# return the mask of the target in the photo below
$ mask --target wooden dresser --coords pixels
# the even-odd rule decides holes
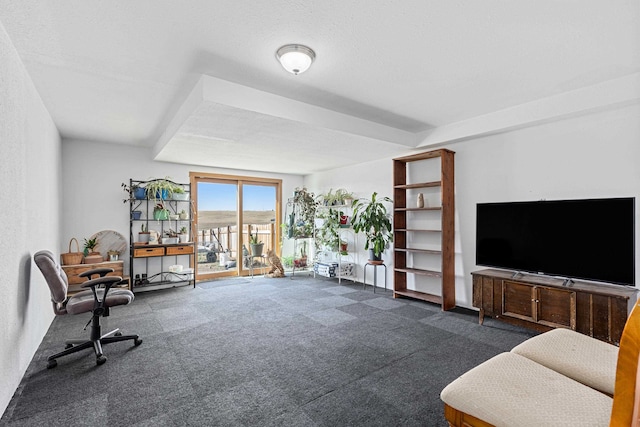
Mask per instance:
[[[117,261],[111,261],[89,264],[62,265],[62,268],[67,275],[69,284],[67,295],[71,295],[85,289],[80,286],[89,279],[83,277],[79,277],[79,274],[95,268],[112,268],[114,271],[108,274],[109,276],[113,275],[129,279],[123,275],[123,263],[122,259]],[[126,285],[122,285],[122,287],[126,287],[126,289],[130,289],[129,283]]]

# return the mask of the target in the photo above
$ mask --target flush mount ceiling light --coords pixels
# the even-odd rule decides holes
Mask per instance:
[[[280,47],[275,54],[285,70],[296,75],[305,72],[310,66],[315,58],[315,52],[307,46],[296,44],[291,44]]]

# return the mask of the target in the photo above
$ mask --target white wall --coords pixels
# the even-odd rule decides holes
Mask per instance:
[[[479,202],[551,199],[617,197],[640,197],[640,105],[635,105],[553,122],[513,131],[442,146],[455,151],[456,183],[456,301],[458,305],[471,308],[472,304],[472,283],[470,273],[481,268],[475,266],[475,205]],[[369,197],[372,191],[392,197],[392,159],[378,161],[311,175],[305,177],[305,184],[311,191],[323,192],[331,188],[343,187],[361,197]],[[359,255],[358,277],[362,281],[362,268],[368,256],[362,251]],[[636,224],[640,226],[640,209],[636,208]],[[391,252],[383,256],[392,268]],[[640,240],[636,231],[636,251],[640,250]],[[640,263],[636,256],[636,271],[640,272]],[[393,284],[393,276],[390,270],[387,279]]]
[[[636,197],[636,229],[640,223],[638,204],[640,197],[640,105],[635,105],[604,112],[596,113],[451,145],[446,147],[456,151],[456,204],[458,228],[458,240],[456,249],[460,256],[456,274],[462,278],[457,287],[457,299],[460,305],[471,306],[471,272],[478,269],[475,264],[475,205],[479,202],[555,199],[619,197]],[[640,250],[640,240],[636,231],[636,250]],[[640,272],[640,264],[636,255],[636,273]],[[604,226],[596,223],[593,227]]]
[[[60,238],[59,230],[60,194],[60,139],[57,131],[4,29],[0,23],[0,181],[5,189],[0,194],[0,205],[4,211],[3,236],[0,247],[0,300],[2,307],[0,313],[0,413],[4,412],[54,316],[50,301],[49,290],[42,276],[32,260],[32,254],[41,249],[58,250]]]
[[[62,180],[64,191],[63,197],[62,240],[59,248],[60,252],[67,252],[70,238],[74,237],[79,241],[82,249],[83,240],[102,230],[114,230],[120,233],[127,239],[129,235],[129,205],[122,202],[126,195],[120,184],[124,182],[129,183],[130,178],[141,180],[169,177],[176,182],[188,183],[190,171],[282,179],[283,183],[283,197],[292,194],[295,187],[302,186],[303,176],[195,166],[153,161],[151,157],[151,149],[125,145],[72,140],[62,141],[63,166]],[[128,272],[128,255],[125,255],[125,272]]]

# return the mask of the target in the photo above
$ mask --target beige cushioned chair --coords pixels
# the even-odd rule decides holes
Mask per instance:
[[[444,412],[450,426],[461,427],[516,426],[520,427],[569,426],[639,427],[640,385],[638,378],[638,360],[640,352],[640,310],[637,302],[625,326],[619,348],[571,330],[556,329],[534,337],[517,346],[510,352],[499,354],[465,373],[442,390],[441,397],[445,405]]]

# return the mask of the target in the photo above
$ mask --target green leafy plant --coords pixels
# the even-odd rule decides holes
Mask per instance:
[[[348,249],[347,251],[348,246],[348,242],[344,240],[341,239],[339,243],[340,243],[340,249],[339,253],[342,255],[348,255]]]
[[[383,202],[392,203],[393,201],[387,197],[377,198],[377,192],[373,192],[370,200],[362,199],[355,200],[352,205],[353,209],[352,225],[355,232],[361,232],[365,234],[365,250],[372,250],[375,256],[378,258],[393,240],[391,219]]]
[[[187,234],[187,229],[184,225],[182,228],[181,226],[180,233],[181,234]]]
[[[332,188],[326,193],[322,194],[319,198],[320,203],[326,206],[345,205],[347,200],[353,200],[354,197],[352,193],[342,188],[338,188],[334,193]]]
[[[327,209],[322,208],[318,212],[317,217],[323,221],[316,229],[316,247],[319,251],[323,248],[332,251],[336,251],[338,247],[340,239],[339,238],[338,231],[340,224],[339,211],[331,208]]]
[[[140,233],[149,233],[148,228],[147,230],[146,224],[142,223],[141,225],[141,229]]]
[[[333,190],[332,188],[326,193],[322,194],[319,196],[319,200],[320,204],[322,204],[326,206],[331,206],[335,204],[335,195],[333,194]]]
[[[178,234],[177,232],[170,228],[169,230],[164,232],[164,234],[168,237],[174,238],[178,237],[179,232]]]
[[[164,220],[169,219],[170,212],[169,211],[164,205],[163,203],[157,203],[154,207],[154,211],[153,213],[154,219],[159,220]]]
[[[96,238],[89,238],[91,239],[84,238],[84,251],[85,256],[94,251],[98,243]]]
[[[249,231],[249,241],[250,245],[256,245],[262,243],[258,240],[258,236],[257,234],[252,234],[250,229]]]
[[[288,268],[292,268],[294,263],[294,261],[293,263],[294,257],[292,256],[283,256],[282,258],[281,256],[281,261],[284,267]]]
[[[163,179],[152,179],[147,183],[145,187],[147,191],[147,197],[155,203],[162,200],[171,198],[177,185],[167,176]]]
[[[316,209],[318,205],[314,193],[308,191],[304,188],[297,188],[294,192],[294,197],[290,200],[293,204],[293,211],[289,215],[288,221],[284,226],[284,231],[283,236],[292,237],[303,237],[312,236],[313,234]]]
[[[129,186],[129,185],[125,183],[121,183],[121,186],[123,190],[127,193],[128,197],[124,199],[123,198],[123,203],[127,203],[128,202],[132,199],[134,198],[134,194],[138,189],[143,188],[145,188],[136,183]]]
[[[347,191],[347,190],[340,188],[341,189],[337,189],[334,196],[337,204],[341,205],[345,204],[347,200],[353,200],[354,198],[353,193]]]
[[[97,238],[86,239],[85,237],[84,242],[84,248],[91,250],[93,250],[97,245]]]

